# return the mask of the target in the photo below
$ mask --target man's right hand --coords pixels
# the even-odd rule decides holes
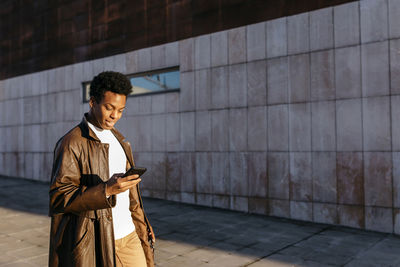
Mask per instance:
[[[123,177],[122,178],[122,173],[118,174],[114,174],[106,183],[106,195],[107,197],[113,195],[115,195],[123,192],[137,185],[141,180],[137,174],[129,176]]]

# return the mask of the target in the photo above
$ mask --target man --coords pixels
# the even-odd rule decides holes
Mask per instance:
[[[139,188],[140,178],[136,175],[121,177],[134,163],[130,145],[114,127],[115,123],[121,118],[126,103],[126,99],[132,90],[129,80],[121,73],[108,71],[101,73],[95,77],[91,83],[90,96],[90,111],[84,115],[82,122],[71,130],[56,143],[50,189],[50,210],[51,222],[49,266],[79,266],[86,267],[103,266],[107,267],[118,266],[154,266],[154,258],[152,244],[155,240],[153,231],[144,213]]]

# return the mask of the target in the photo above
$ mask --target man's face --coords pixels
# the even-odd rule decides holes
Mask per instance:
[[[110,91],[106,91],[101,101],[98,104],[93,97],[90,100],[91,113],[95,122],[97,127],[108,130],[112,129],[115,124],[122,116],[123,111],[125,107],[126,101],[126,96],[122,94],[118,94]]]

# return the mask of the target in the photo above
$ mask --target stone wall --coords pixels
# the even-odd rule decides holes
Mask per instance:
[[[130,97],[124,117],[117,126],[132,143],[137,165],[149,167],[149,171],[143,178],[142,185],[143,195],[183,202],[301,220],[344,225],[364,229],[400,233],[400,140],[400,124],[396,118],[400,115],[400,22],[400,0],[365,0],[205,35],[109,57],[0,81],[0,137],[0,174],[48,181],[52,158],[52,150],[57,139],[80,120],[88,105],[82,103],[81,82],[90,80],[98,72],[111,69],[128,74],[180,65],[181,92],[134,97]]]

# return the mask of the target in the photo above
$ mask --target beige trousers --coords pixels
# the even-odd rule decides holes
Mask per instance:
[[[135,231],[125,237],[121,238],[122,239],[115,240],[116,260],[116,267],[146,267],[147,265],[143,249],[139,237]]]

